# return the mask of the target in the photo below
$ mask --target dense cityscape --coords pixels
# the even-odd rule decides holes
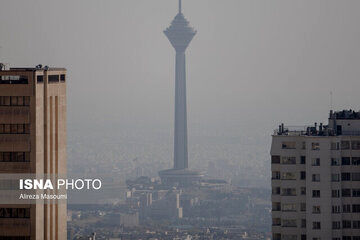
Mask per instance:
[[[56,1],[38,0],[22,1],[2,0],[0,11],[0,167],[0,240],[310,240],[360,240],[360,123],[359,96],[360,80],[359,16],[360,1],[312,0],[293,1],[211,0],[154,0],[150,1],[116,0],[68,0]]]
[[[197,32],[188,22],[182,12],[182,0],[179,0],[178,12],[171,24],[164,32],[176,51],[175,75],[175,112],[173,150],[173,166],[168,166],[166,157],[162,156],[163,163],[155,161],[151,154],[161,155],[162,151],[134,148],[134,157],[130,161],[121,161],[123,165],[127,162],[127,166],[112,166],[104,165],[99,170],[98,159],[87,159],[87,168],[83,168],[83,161],[69,167],[69,173],[80,171],[88,176],[106,172],[108,186],[112,193],[119,194],[106,197],[107,205],[87,206],[69,205],[68,239],[75,239],[205,239],[270,239],[271,235],[269,231],[271,206],[269,200],[269,189],[251,188],[248,183],[258,184],[249,176],[248,182],[244,181],[245,171],[228,161],[219,161],[213,157],[223,153],[216,145],[214,151],[214,155],[206,161],[206,165],[190,155],[190,162],[188,158],[188,144],[186,78],[185,52]],[[139,160],[142,149],[152,159],[146,164],[147,160]],[[118,146],[111,143],[111,152]],[[152,138],[149,143],[153,144],[158,147]],[[202,152],[199,148],[194,151],[198,154]],[[118,186],[124,186],[124,180],[126,185],[126,189]],[[93,148],[99,154],[98,147]],[[90,153],[89,156],[100,157]],[[140,141],[135,140],[137,147]],[[210,149],[210,145],[206,143],[206,147]],[[96,145],[100,144],[96,138]],[[126,198],[121,198],[122,193]],[[71,148],[70,154],[74,153]]]

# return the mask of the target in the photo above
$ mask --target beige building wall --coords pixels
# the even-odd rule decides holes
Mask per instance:
[[[47,174],[66,174],[66,69],[55,69],[17,68],[0,72],[0,167],[0,173],[22,173]],[[0,205],[0,209],[8,209],[5,211],[24,211],[15,209],[24,208],[29,212],[29,216],[17,215],[4,217],[0,217],[0,237],[11,236],[21,236],[25,239],[49,239],[58,240],[67,238],[66,229],[66,204],[56,204],[56,202],[47,202],[46,204],[20,205]],[[2,133],[1,128],[3,124],[26,124],[29,129],[26,133],[22,132]],[[2,154],[10,152],[16,154],[24,152],[29,156],[26,160],[17,161],[16,159],[2,159]],[[7,97],[17,97],[8,106]],[[16,101],[27,98],[27,104],[20,104]],[[17,125],[18,130],[22,128]],[[24,82],[19,84],[19,80]]]

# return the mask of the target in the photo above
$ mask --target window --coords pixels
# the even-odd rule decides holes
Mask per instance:
[[[280,156],[276,155],[275,155],[271,157],[272,163],[273,164],[280,164]]]
[[[296,196],[296,189],[294,188],[283,188],[282,191],[282,196]]]
[[[321,229],[321,223],[319,222],[313,222],[313,229]]]
[[[351,144],[353,150],[360,150],[360,141],[352,141]]]
[[[283,227],[297,227],[297,224],[296,219],[283,219],[282,226]]]
[[[28,96],[0,96],[0,106],[29,106],[30,101],[30,97]]]
[[[281,203],[279,202],[273,202],[272,205],[272,211],[281,211]]]
[[[305,150],[306,148],[306,142],[302,142],[302,149]]]
[[[281,179],[284,180],[296,180],[296,176],[294,172],[283,172],[282,175]]]
[[[339,198],[340,196],[340,190],[332,190],[332,197],[335,198]]]
[[[30,153],[28,152],[0,152],[0,162],[30,162]]]
[[[306,178],[306,172],[305,171],[301,171],[300,174],[300,178],[301,180],[305,180]]]
[[[282,142],[282,149],[295,149],[296,147],[296,143],[294,142]]]
[[[301,195],[306,195],[306,187],[301,187],[300,189]]]
[[[360,173],[359,172],[357,173],[352,173],[352,181],[360,181]]]
[[[28,134],[30,133],[30,129],[29,124],[0,124],[0,134]]]
[[[351,228],[351,224],[352,225],[350,220],[343,220],[342,223],[343,228],[346,229]]]
[[[273,218],[272,221],[272,225],[275,226],[280,226],[281,224],[281,219],[279,218]]]
[[[301,219],[301,228],[306,228],[306,219]]]
[[[353,204],[352,207],[352,212],[357,213],[359,213],[360,211],[360,204]]]
[[[280,178],[280,172],[278,171],[272,171],[272,179],[275,180],[279,180]]]
[[[24,97],[17,97],[17,101],[19,106],[23,106],[24,104]]]
[[[300,164],[306,164],[306,156],[301,156],[300,159]]]
[[[287,212],[295,212],[297,211],[297,207],[296,204],[283,204],[282,209],[282,211]]]
[[[275,195],[280,195],[280,187],[273,187],[272,190],[272,194]]]
[[[342,240],[352,240],[351,237],[352,236],[344,236],[343,235]]]
[[[352,189],[352,196],[355,197],[360,197],[360,189]]]
[[[30,208],[0,208],[0,218],[30,218]]]
[[[338,158],[331,158],[331,166],[339,166],[340,164],[340,162]]]
[[[18,105],[18,101],[16,100],[18,100],[16,96],[11,96],[10,101],[11,99],[11,105],[13,106],[17,106]]]
[[[344,150],[349,150],[350,148],[350,142],[348,141],[341,141],[341,149]]]
[[[282,164],[296,164],[296,157],[282,157],[281,160]]]
[[[353,221],[353,229],[360,229],[360,221]]]
[[[342,157],[342,165],[350,165],[350,157]]]
[[[351,205],[347,204],[346,204],[344,205],[343,206],[343,213],[350,213],[351,211]]]
[[[282,235],[282,236],[281,240],[297,240],[297,235],[291,235],[286,234]]]
[[[37,83],[43,83],[44,80],[42,79],[44,79],[42,75],[40,76],[41,75],[37,76]]]
[[[332,208],[332,213],[340,213],[340,206],[338,205],[333,205]]]
[[[312,177],[312,181],[315,182],[320,182],[320,174],[313,174]]]
[[[352,165],[360,165],[360,157],[352,157]]]
[[[351,189],[342,189],[341,193],[342,191],[342,197],[351,197]]]
[[[341,222],[339,221],[333,221],[332,224],[332,229],[340,229],[341,227]]]
[[[341,180],[344,181],[350,181],[351,179],[351,174],[349,173],[341,173]]]
[[[320,158],[312,158],[312,166],[320,166]]]
[[[0,102],[1,106],[10,106],[10,96],[2,96],[0,97],[1,101]]]
[[[320,198],[320,190],[313,190],[312,193],[312,197],[315,198]]]
[[[321,213],[320,206],[313,206],[313,208],[312,213],[315,214],[320,214]]]
[[[273,233],[273,240],[281,240],[281,234],[279,233]]]
[[[9,124],[3,124],[3,126],[4,132],[2,133],[6,134],[10,134],[11,132],[11,125]],[[1,131],[1,126],[0,129]]]
[[[340,146],[339,142],[332,142],[331,145],[331,150],[339,150],[339,144]]]
[[[306,203],[300,203],[300,211],[305,212],[306,210]]]
[[[60,76],[60,80],[61,82],[65,82],[66,78],[65,74],[61,74]]]
[[[318,143],[312,143],[312,150],[320,150],[320,144]]]
[[[331,181],[334,182],[339,182],[340,180],[340,174],[331,174]]]
[[[28,84],[28,78],[27,76],[13,75],[6,75],[8,76],[2,75],[4,76],[0,76],[0,84]]]
[[[50,83],[54,83],[59,82],[59,75],[49,75],[48,78],[48,82]]]
[[[10,125],[11,133],[12,134],[17,134],[18,133],[17,129],[18,125],[16,124],[12,124]]]

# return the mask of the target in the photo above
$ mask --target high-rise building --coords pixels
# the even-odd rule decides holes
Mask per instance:
[[[51,68],[39,66],[35,68],[11,68],[6,71],[1,64],[0,75],[0,174],[7,174],[66,174],[66,70],[61,68]],[[66,204],[56,204],[52,201],[47,204],[0,205],[0,239],[23,240],[37,240],[41,239],[62,240],[66,239]]]
[[[173,183],[188,184],[195,181],[201,177],[201,173],[197,171],[188,169],[188,156],[187,121],[186,83],[186,69],[185,52],[196,33],[196,31],[190,26],[188,21],[185,18],[182,12],[182,1],[179,0],[179,10],[171,24],[164,32],[174,48],[176,52],[175,86],[175,117],[174,140],[174,168],[172,169],[160,171],[159,175],[164,183]]]
[[[272,186],[272,231],[274,240],[303,240],[307,239],[316,240],[360,240],[360,112],[349,110],[336,112],[330,111],[328,125],[321,124],[302,128],[286,127],[282,124],[272,137],[271,156]]]

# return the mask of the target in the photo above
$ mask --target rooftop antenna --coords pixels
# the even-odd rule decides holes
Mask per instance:
[[[179,0],[179,13],[182,13],[182,0]]]
[[[333,94],[331,90],[330,93],[330,110],[333,110]]]
[[[6,69],[9,65],[9,63],[6,63],[2,62],[1,56],[1,52],[2,46],[0,46],[0,71],[5,70],[6,70]]]

